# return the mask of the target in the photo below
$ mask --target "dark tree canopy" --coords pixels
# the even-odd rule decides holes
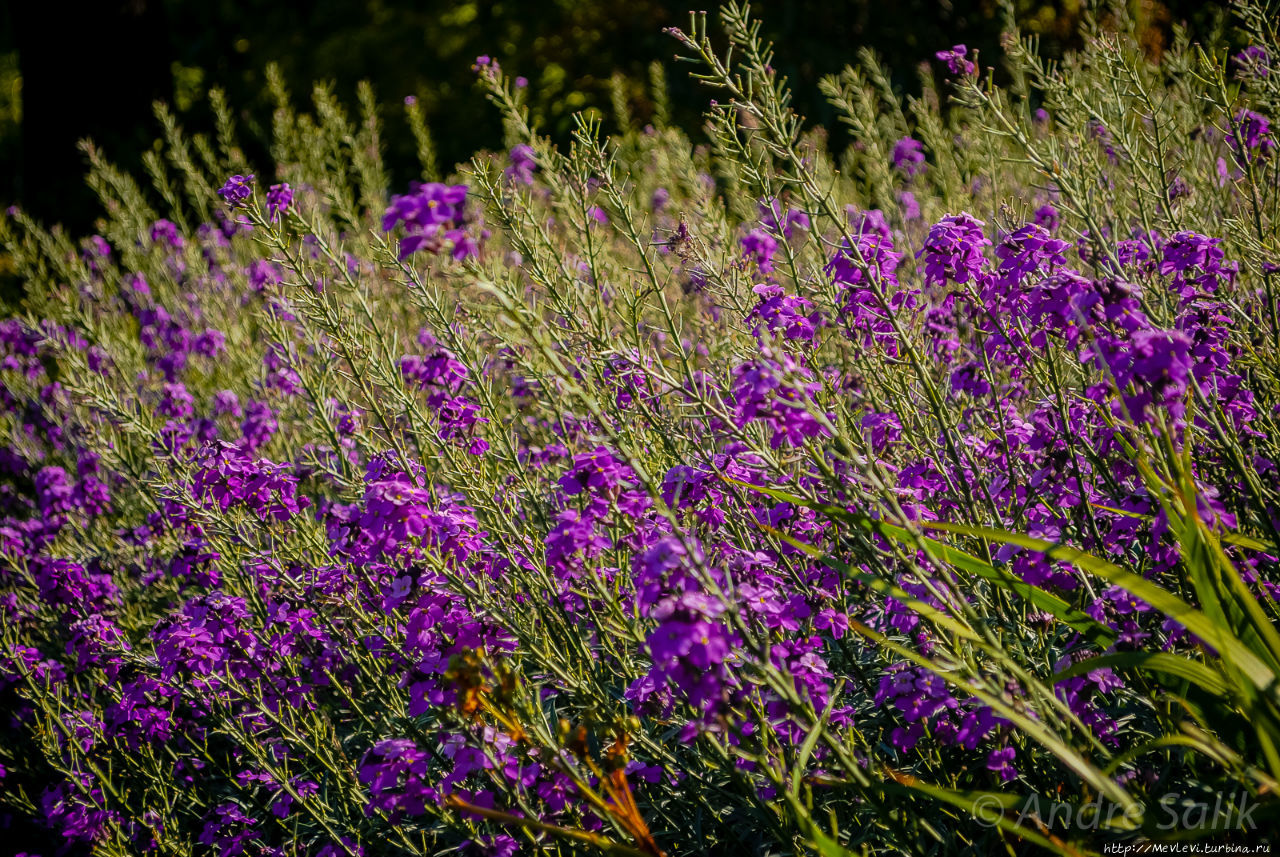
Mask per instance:
[[[156,134],[150,104],[156,97],[174,103],[188,129],[200,129],[209,123],[202,95],[211,84],[224,88],[247,129],[267,124],[264,69],[277,62],[294,93],[305,98],[313,81],[330,79],[340,97],[351,100],[356,82],[367,78],[388,107],[386,118],[395,127],[402,119],[401,100],[413,94],[425,108],[444,165],[501,142],[499,118],[476,90],[471,66],[476,56],[487,53],[530,81],[530,102],[547,133],[564,134],[574,111],[608,104],[608,81],[615,71],[627,75],[637,117],[643,120],[649,108],[644,82],[652,59],[671,59],[675,46],[661,29],[687,23],[689,3],[672,0],[549,0],[542,2],[430,0],[316,0],[289,3],[276,0],[109,0],[78,3],[75,15],[58,3],[14,3],[0,26],[0,60],[16,55],[24,112],[20,133],[0,116],[0,200],[14,198],[40,217],[85,227],[95,207],[81,181],[82,163],[75,141],[90,136],[114,159],[131,168]],[[905,90],[914,87],[914,67],[939,49],[961,41],[994,58],[1003,21],[996,0],[762,0],[755,5],[777,49],[777,67],[794,81],[798,108],[813,121],[834,126],[833,116],[817,92],[816,80],[851,61],[857,49],[867,45],[883,57]],[[1050,54],[1073,46],[1082,4],[1068,0],[1015,0],[1021,25],[1041,35]],[[1204,24],[1212,14],[1196,1],[1168,0],[1131,5],[1145,27],[1149,48],[1157,51],[1175,19]],[[693,130],[698,125],[703,98],[679,67],[667,63],[675,121]],[[409,134],[387,134],[392,179],[402,183],[411,177],[413,156]]]

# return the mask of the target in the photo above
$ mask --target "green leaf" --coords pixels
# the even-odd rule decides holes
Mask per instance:
[[[922,546],[936,561],[947,563],[1014,593],[1079,633],[1100,649],[1111,648],[1117,637],[1116,632],[1049,592],[1027,583],[1009,572],[938,540],[914,533],[905,528],[833,505],[810,500],[781,490],[756,485],[725,477],[728,481],[778,500],[814,510],[838,522],[846,523],[868,532],[874,533],[908,547]],[[788,537],[777,535],[815,559],[824,559],[822,553],[815,548],[803,546]]]
[[[1226,629],[1181,599],[1147,579],[1078,549],[1041,539],[996,529],[938,522],[922,522],[920,526],[1022,547],[1042,553],[1052,559],[1072,564],[1134,595],[1212,646],[1233,667],[1246,677],[1253,690],[1279,703],[1275,673],[1252,651]]]
[[[1037,800],[1036,796],[1031,796],[979,790],[954,790],[924,782],[910,775],[894,771],[888,771],[894,782],[886,785],[890,791],[895,783],[903,789],[919,793],[962,810],[985,826],[994,827],[1058,854],[1073,857],[1092,853],[1051,834],[1047,835],[1018,823],[1016,816],[1012,818],[1005,813],[1018,811]]]
[[[1053,676],[1049,682],[1054,683],[1098,669],[1111,668],[1123,671],[1138,671],[1142,670],[1165,673],[1184,679],[1209,692],[1221,696],[1228,696],[1231,688],[1221,675],[1203,664],[1172,654],[1161,652],[1129,651],[1101,655],[1078,662]]]

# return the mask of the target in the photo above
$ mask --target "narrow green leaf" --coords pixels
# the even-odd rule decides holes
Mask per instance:
[[[1068,546],[1002,530],[939,522],[922,522],[920,526],[1022,547],[1042,553],[1050,558],[1072,564],[1134,595],[1179,624],[1214,648],[1247,678],[1255,690],[1278,702],[1276,674],[1255,654],[1228,630],[1215,623],[1205,614],[1151,581],[1090,554]]]
[[[1163,652],[1127,651],[1101,655],[1078,662],[1053,676],[1049,681],[1055,683],[1098,669],[1110,668],[1125,671],[1149,671],[1165,673],[1184,679],[1215,695],[1226,696],[1230,693],[1230,687],[1221,675],[1205,665],[1183,657]]]
[[[1016,812],[1036,799],[1031,796],[976,790],[955,790],[927,783],[907,774],[889,771],[894,783],[906,790],[922,794],[940,802],[953,806],[967,813],[984,825],[994,827],[1058,854],[1076,857],[1097,852],[1087,851],[1052,834],[1046,835],[1037,830],[1020,825],[1015,817],[1011,818],[1005,813]]]
[[[830,518],[882,536],[909,547],[921,545],[937,560],[952,565],[1014,593],[1079,633],[1100,649],[1111,648],[1117,637],[1116,632],[1051,593],[1020,580],[1014,575],[961,550],[926,536],[913,534],[905,528],[833,505],[814,501],[781,490],[755,485],[726,477],[725,480],[778,500],[814,510]],[[821,552],[814,548],[786,540],[815,559],[823,558]]]

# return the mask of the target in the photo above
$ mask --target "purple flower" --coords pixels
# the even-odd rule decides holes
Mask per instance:
[[[388,232],[400,224],[404,225],[406,236],[400,243],[399,259],[404,259],[421,248],[436,253],[451,247],[453,258],[459,260],[476,255],[478,249],[466,229],[467,221],[465,206],[468,189],[467,185],[446,185],[439,183],[416,183],[411,183],[411,193],[394,196],[382,220],[382,230]]]
[[[896,414],[889,412],[884,413],[874,412],[865,415],[861,421],[861,426],[866,432],[872,448],[879,453],[885,452],[891,444],[897,441],[901,436],[902,425]]]
[[[192,347],[193,353],[212,358],[217,357],[225,351],[225,335],[219,330],[210,328],[199,335],[195,340]]]
[[[151,242],[159,244],[166,244],[174,249],[180,249],[184,246],[184,242],[175,223],[168,220],[162,219],[155,222],[150,231]]]
[[[95,257],[99,259],[108,259],[111,254],[111,246],[101,235],[94,235],[85,240],[83,254],[86,259]]]
[[[76,786],[69,780],[65,780],[48,789],[41,797],[41,808],[45,822],[51,829],[59,831],[67,843],[80,842],[88,845],[107,837],[113,821],[120,822],[117,814],[97,809],[105,804],[101,787],[94,778],[86,774],[76,774]]]
[[[424,813],[428,804],[437,800],[437,792],[428,785],[429,756],[410,739],[385,739],[374,746],[366,755],[359,768],[359,779],[369,792],[368,812],[380,811],[388,813],[393,822],[405,817],[414,817]]]
[[[910,137],[904,137],[895,143],[892,153],[892,159],[893,167],[901,172],[909,178],[913,177],[924,171],[925,157],[922,143]]]
[[[212,504],[224,512],[237,505],[247,508],[260,517],[285,521],[309,505],[308,499],[297,497],[297,480],[291,475],[289,466],[276,464],[264,459],[252,460],[240,447],[224,442],[214,442],[199,452],[195,458],[194,477],[191,490],[194,497]]]
[[[426,532],[431,516],[432,499],[428,491],[418,487],[404,474],[394,474],[388,478],[370,482],[366,488],[360,525],[363,537],[368,541],[367,555],[372,558],[395,552],[398,548],[422,537]]]
[[[1184,391],[1190,368],[1189,351],[1190,342],[1186,335],[1171,331],[1150,330],[1137,332],[1134,337],[1131,353],[1132,358],[1122,376],[1152,387],[1172,387],[1178,396]]]
[[[769,274],[773,269],[773,258],[778,246],[778,242],[776,238],[763,229],[758,228],[751,231],[741,239],[745,259],[754,263],[762,273]]]
[[[466,366],[458,361],[452,353],[444,349],[438,349],[426,358],[406,354],[400,361],[400,370],[405,379],[421,389],[433,393],[445,392],[450,393],[458,393],[468,374]]]
[[[66,608],[67,613],[76,618],[84,618],[107,607],[109,603],[118,602],[120,593],[110,575],[96,569],[96,565],[91,563],[89,567],[64,559],[41,559],[36,562],[32,575],[39,590],[40,598],[48,604]]]
[[[946,682],[936,675],[921,667],[910,668],[901,663],[892,667],[881,679],[873,701],[878,707],[890,702],[909,723],[915,724],[927,721],[942,712],[953,710],[959,707],[959,703],[947,689]],[[911,740],[909,746],[914,746],[915,741]]]
[[[984,250],[991,243],[983,231],[984,223],[964,212],[957,215],[948,215],[932,227],[921,250],[917,252],[917,258],[925,257],[925,282],[943,287],[950,281],[963,284],[981,277],[985,263]]]
[[[1267,158],[1275,148],[1276,144],[1267,118],[1253,111],[1242,109],[1236,115],[1233,122],[1232,132],[1228,137],[1227,142],[1239,160],[1246,163]]]
[[[1110,347],[1104,346],[1108,366],[1118,387],[1125,393],[1123,401],[1130,418],[1139,423],[1149,421],[1149,408],[1160,406],[1167,408],[1176,420],[1180,420],[1185,409],[1183,405],[1193,367],[1191,354],[1192,340],[1186,333],[1174,330],[1144,329],[1134,333],[1131,341],[1118,343]]]
[[[898,195],[898,199],[904,221],[911,222],[921,219],[921,209],[915,196],[912,192],[903,190]]]
[[[867,235],[877,236],[883,239],[891,239],[892,231],[883,212],[878,209],[860,210],[849,204],[845,209],[849,225],[858,236]]]
[[[1013,779],[1019,774],[1012,764],[1016,755],[1014,748],[1010,746],[993,750],[988,754],[987,769],[997,774],[1003,783]]]
[[[1181,274],[1195,270],[1210,272],[1221,270],[1221,261],[1224,257],[1224,253],[1219,247],[1220,239],[1211,238],[1189,231],[1174,233],[1165,245],[1159,271],[1162,275]]]
[[[951,74],[957,74],[968,75],[973,74],[976,69],[974,63],[967,59],[968,49],[964,44],[954,45],[951,49],[936,52],[935,56],[937,60],[945,62]]]
[[[867,343],[878,343],[894,357],[898,353],[898,344],[889,313],[912,310],[918,305],[919,290],[899,288],[896,271],[902,255],[896,251],[887,226],[880,211],[873,210],[857,214],[858,229],[852,240],[846,239],[824,269],[833,281],[841,286],[841,320],[849,337]]]
[[[798,447],[807,440],[828,435],[830,430],[808,409],[814,407],[813,398],[821,389],[821,383],[809,381],[813,373],[784,353],[779,361],[768,357],[738,365],[734,371],[733,397],[735,422],[740,427],[759,420],[771,430],[770,446],[775,449],[783,446]]]
[[[1238,76],[1247,77],[1263,78],[1269,76],[1269,63],[1270,59],[1267,50],[1261,45],[1252,45],[1247,47],[1232,58],[1233,65]]]
[[[1066,264],[1065,251],[1071,246],[1068,242],[1051,237],[1046,229],[1034,224],[1026,224],[1005,238],[994,251],[1000,261],[998,269],[999,276],[1011,285],[1021,283],[1024,278],[1034,273],[1049,273]]]
[[[216,193],[232,208],[243,208],[247,206],[247,200],[252,196],[252,186],[256,176],[232,175]]]
[[[598,447],[592,452],[573,456],[573,468],[561,477],[558,484],[567,496],[575,496],[583,492],[599,497],[613,497],[621,486],[635,484],[635,477],[629,466],[617,460],[606,447]]]
[[[806,230],[810,228],[810,221],[808,215],[802,211],[784,207],[780,201],[776,199],[761,199],[758,204],[762,223],[771,234],[789,239],[793,237],[795,231],[799,229]]]
[[[470,857],[514,857],[520,849],[520,842],[507,834],[495,834],[488,836],[482,836],[477,839],[464,841],[460,847],[461,853]]]
[[[269,285],[274,285],[280,283],[282,278],[282,272],[278,266],[266,260],[257,260],[250,264],[247,273],[247,279],[251,290],[255,292],[262,292]]]
[[[289,208],[293,199],[293,191],[288,183],[279,183],[271,186],[267,192],[266,203],[272,222],[276,222]]]
[[[595,518],[588,514],[584,515],[570,508],[559,514],[556,524],[545,538],[547,565],[557,569],[562,577],[575,578],[580,575],[580,563],[572,560],[578,557],[590,559],[613,547],[612,541],[597,531]]]
[[[730,651],[728,636],[724,627],[707,619],[701,611],[683,611],[684,600],[667,608],[660,607],[654,614],[660,621],[658,628],[648,637],[647,644],[654,662],[670,669],[690,667],[699,674],[724,662]]]
[[[820,321],[820,314],[812,309],[812,304],[804,298],[787,295],[782,287],[774,284],[759,284],[752,289],[761,300],[748,315],[748,319],[756,318],[763,321],[771,334],[784,336],[791,340],[808,342],[815,338],[815,329]],[[762,332],[757,326],[756,333],[760,337]]]
[[[503,174],[513,181],[527,185],[532,185],[534,181],[534,171],[538,168],[534,150],[526,144],[518,144],[510,150],[510,165]]]
[[[194,415],[194,398],[182,383],[169,383],[164,385],[162,399],[156,411],[160,415],[179,420],[186,420]]]
[[[657,688],[677,691],[703,716],[713,715],[720,710],[727,698],[731,683],[727,662],[736,647],[734,637],[719,618],[725,609],[722,604],[696,591],[690,591],[664,600],[652,612],[658,624],[645,640],[652,665],[648,675],[634,684],[627,695],[643,704],[656,695]]]
[[[1172,276],[1171,286],[1178,294],[1184,307],[1193,301],[1216,293],[1223,285],[1232,281],[1236,272],[1234,266],[1224,262],[1224,252],[1220,247],[1220,240],[1188,231],[1174,233],[1164,245],[1157,271],[1164,276]]]
[[[243,445],[247,451],[252,452],[267,442],[275,433],[278,429],[278,423],[272,410],[265,402],[251,401],[245,409],[245,417],[241,425],[243,436]]]
[[[238,397],[234,391],[228,390],[222,390],[213,395],[213,408],[215,415],[229,415],[237,419],[243,416]]]
[[[992,385],[984,376],[984,369],[982,365],[974,361],[970,361],[959,366],[952,373],[950,379],[951,387],[953,392],[962,392],[977,397],[987,396],[992,391]]]

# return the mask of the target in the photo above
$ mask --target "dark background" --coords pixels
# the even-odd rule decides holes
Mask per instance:
[[[687,78],[687,66],[671,63],[675,45],[661,28],[687,25],[690,0],[471,0],[313,0],[290,3],[279,0],[8,0],[0,5],[0,206],[16,201],[43,220],[88,228],[97,208],[82,182],[83,160],[74,143],[89,136],[116,162],[133,169],[159,132],[150,110],[153,99],[173,104],[187,130],[202,130],[210,124],[204,93],[211,84],[226,89],[253,161],[264,166],[269,112],[263,93],[265,65],[278,62],[299,102],[307,97],[314,80],[333,80],[340,97],[353,104],[355,82],[368,78],[385,106],[387,158],[394,182],[401,186],[415,174],[413,141],[403,121],[403,97],[413,93],[424,106],[445,167],[480,149],[501,146],[500,119],[475,86],[470,66],[478,54],[493,54],[509,72],[529,78],[531,103],[552,135],[565,133],[571,113],[591,105],[608,110],[608,78],[617,69],[630,77],[635,115],[645,119],[647,66],[653,58],[665,61],[676,122],[695,132],[705,98]],[[758,0],[754,8],[777,47],[777,66],[794,81],[797,107],[813,121],[836,126],[816,89],[816,80],[853,60],[857,47],[868,44],[887,60],[900,87],[915,87],[915,66],[940,49],[962,41],[994,59],[1002,21],[995,0]],[[1076,44],[1081,0],[1014,0],[1021,26],[1042,35],[1045,51],[1056,55]],[[1128,0],[1148,50],[1157,53],[1168,40],[1171,22],[1189,19],[1194,29],[1208,26],[1217,7],[1194,0]]]

